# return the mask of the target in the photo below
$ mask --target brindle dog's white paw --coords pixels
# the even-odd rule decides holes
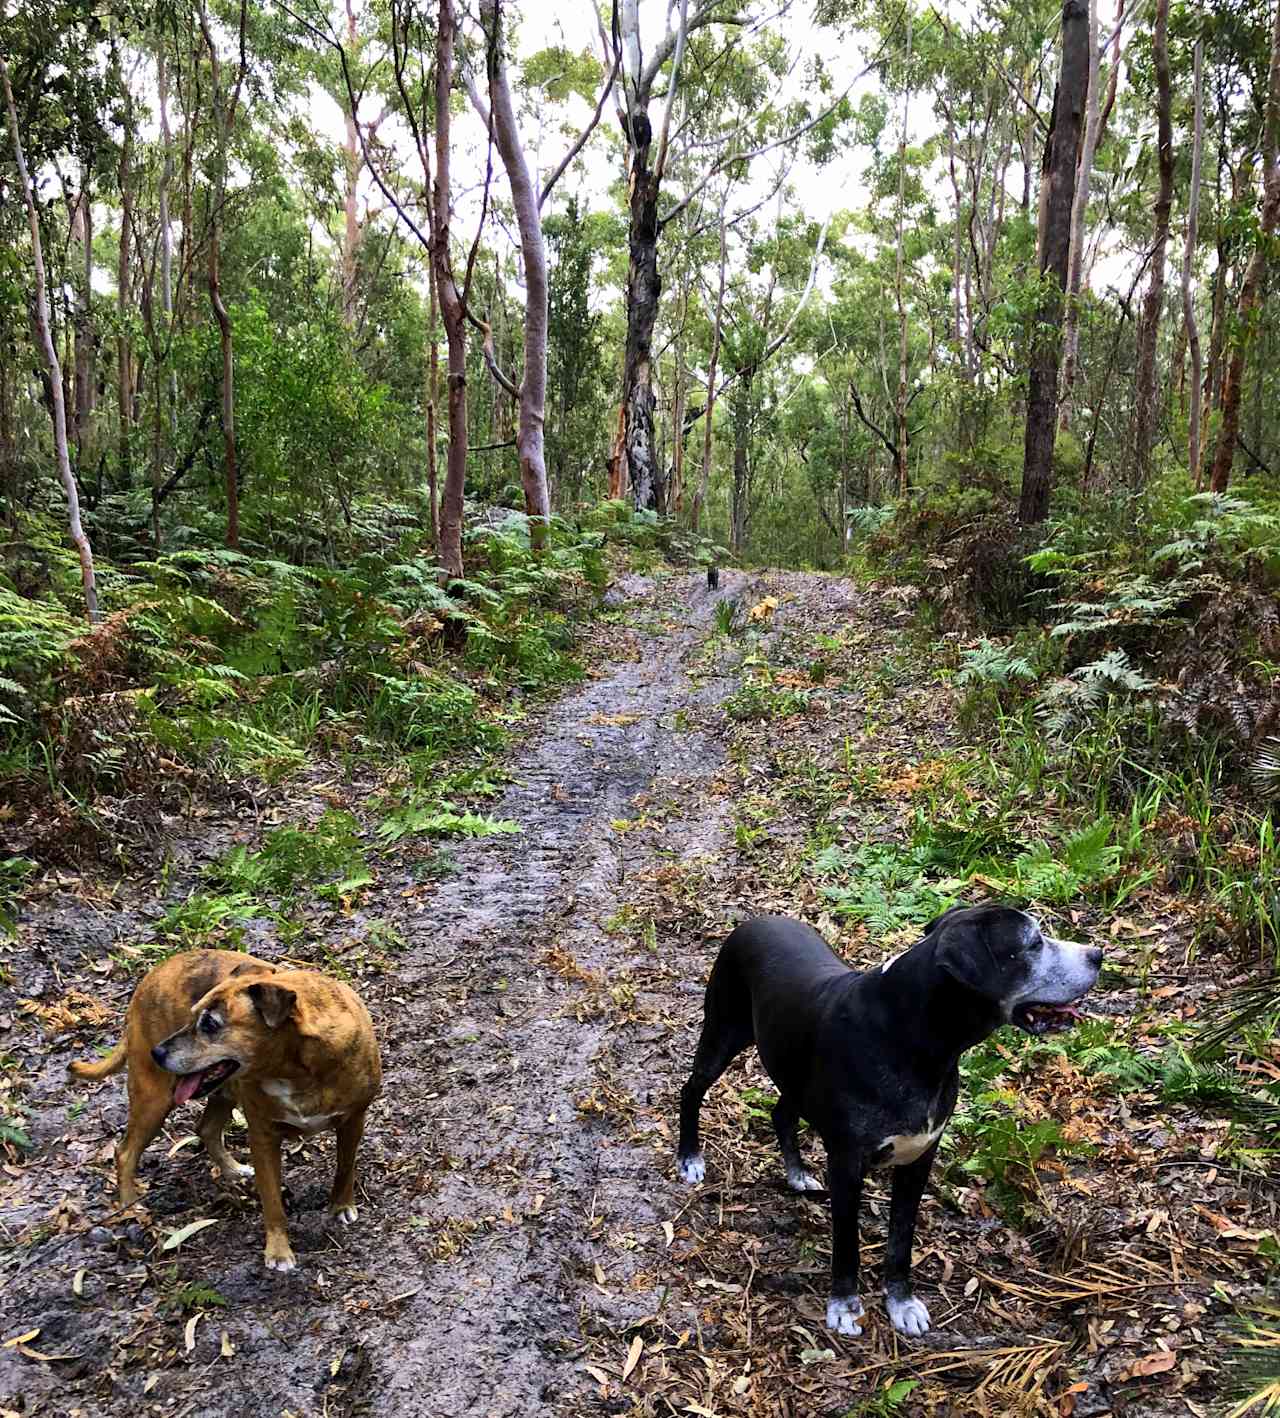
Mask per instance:
[[[807,1171],[802,1169],[787,1172],[787,1182],[790,1189],[797,1192],[813,1192],[823,1190],[823,1185]]]
[[[264,1264],[266,1269],[283,1273],[295,1270],[297,1263],[291,1248],[286,1245],[281,1249],[274,1249],[269,1246],[264,1254]]]
[[[828,1302],[826,1317],[826,1324],[828,1328],[847,1336],[856,1337],[862,1334],[862,1326],[856,1322],[865,1316],[865,1311],[861,1298],[855,1295],[846,1297],[831,1297]]]
[[[231,1181],[248,1181],[254,1178],[255,1173],[252,1165],[238,1162],[234,1160],[220,1168],[224,1179]]]
[[[332,1218],[345,1224],[350,1224],[358,1220],[358,1209],[356,1205],[341,1206],[331,1211]]]
[[[691,1185],[701,1183],[705,1177],[705,1160],[702,1153],[697,1153],[691,1157],[678,1159],[680,1176],[683,1181]]]
[[[908,1336],[917,1337],[929,1331],[931,1324],[929,1312],[924,1303],[915,1297],[900,1299],[886,1297],[886,1306],[891,1322],[897,1331]]]

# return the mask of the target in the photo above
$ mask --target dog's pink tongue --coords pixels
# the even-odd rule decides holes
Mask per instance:
[[[198,1072],[179,1076],[174,1095],[175,1103],[184,1104],[194,1096],[202,1080],[203,1072]]]

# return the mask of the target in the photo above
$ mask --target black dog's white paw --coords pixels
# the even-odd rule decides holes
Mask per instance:
[[[787,1182],[790,1189],[797,1192],[811,1192],[824,1190],[822,1184],[803,1168],[799,1168],[787,1172]]]
[[[828,1302],[826,1317],[827,1327],[849,1337],[856,1337],[862,1334],[862,1326],[856,1322],[865,1316],[865,1311],[861,1298],[855,1295],[846,1297],[831,1297]]]
[[[701,1152],[689,1157],[682,1157],[678,1159],[679,1171],[682,1180],[690,1185],[701,1183],[705,1177],[705,1161]]]
[[[908,1336],[917,1337],[928,1332],[931,1326],[930,1316],[927,1308],[923,1302],[914,1297],[899,1299],[886,1296],[886,1307],[892,1324],[897,1331]]]

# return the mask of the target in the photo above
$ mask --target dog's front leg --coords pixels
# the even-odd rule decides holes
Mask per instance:
[[[827,1327],[843,1334],[855,1337],[863,1333],[859,1321],[865,1313],[858,1291],[860,1255],[859,1234],[859,1215],[864,1169],[861,1157],[854,1153],[828,1149],[828,1184],[832,1207],[832,1283],[826,1318]]]
[[[229,1154],[224,1141],[224,1130],[232,1115],[234,1101],[222,1091],[217,1091],[209,1098],[197,1130],[208,1154],[218,1168],[224,1180],[249,1179],[253,1174],[253,1167],[238,1162]]]
[[[914,1161],[893,1170],[889,1231],[885,1265],[885,1283],[886,1305],[892,1324],[900,1333],[917,1337],[927,1332],[931,1324],[929,1313],[924,1303],[913,1295],[911,1279],[911,1258],[919,1206],[937,1149],[936,1144]]]
[[[266,1237],[264,1264],[270,1270],[289,1271],[295,1268],[296,1260],[288,1239],[281,1189],[281,1139],[279,1131],[269,1122],[259,1120],[251,1114],[249,1120],[249,1139],[257,1189],[262,1207]]]

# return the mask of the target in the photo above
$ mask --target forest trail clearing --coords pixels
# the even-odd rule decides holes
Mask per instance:
[[[538,1413],[818,1414],[856,1412],[887,1378],[920,1373],[926,1385],[883,1412],[1155,1414],[1203,1411],[1219,1316],[1263,1274],[1257,1238],[1276,1218],[1254,1177],[1212,1159],[1223,1126],[1183,1112],[1173,1121],[1096,1087],[1065,1054],[1039,1058],[1019,1082],[1032,1120],[1053,1117],[1092,1151],[1027,1169],[1043,1203],[1022,1227],[1001,1222],[975,1187],[936,1184],[921,1216],[920,1281],[938,1328],[908,1347],[886,1326],[876,1293],[883,1186],[871,1186],[867,1336],[843,1341],[821,1326],[827,1250],[825,1201],[786,1196],[761,1111],[757,1065],[734,1069],[707,1102],[708,1184],[682,1188],[671,1163],[674,1100],[693,1045],[703,979],[716,946],[737,918],[761,908],[801,911],[865,963],[891,952],[861,927],[839,933],[803,860],[817,818],[858,844],[893,839],[916,782],[954,741],[945,692],[902,666],[900,603],[833,577],[723,572],[719,596],[688,575],[625,582],[622,606],[598,629],[591,677],[535,715],[509,763],[514,779],[491,810],[522,830],[454,847],[449,874],[425,879],[388,852],[357,907],[331,912],[287,950],[259,931],[249,948],[348,971],[376,1019],[386,1074],[357,1168],[360,1221],[339,1233],[323,1216],[333,1142],[307,1141],[284,1163],[297,1272],[264,1273],[257,1197],[215,1182],[201,1150],[181,1144],[195,1114],[181,1111],[143,1160],[144,1214],[113,1216],[109,1158],[126,1116],[120,1079],[86,1091],[65,1081],[65,1063],[116,1036],[132,979],[117,951],[146,936],[155,905],[51,894],[28,910],[0,1003],[35,1151],[5,1172],[1,1194],[10,1264],[0,1305],[0,1349],[0,1400],[21,1414],[426,1415],[507,1418]],[[746,657],[773,659],[775,692],[804,694],[793,714],[737,729],[722,708],[741,689],[733,641],[715,634],[717,601],[752,602],[776,598],[771,631],[751,639]],[[1138,992],[1123,978],[1095,999],[1102,1016],[1133,1011]],[[841,640],[839,675],[807,670],[823,637]],[[317,786],[315,810],[336,795],[358,812],[354,783]],[[1134,915],[1109,932],[1111,953],[1123,961]],[[217,1221],[168,1251],[165,1237],[206,1217]],[[864,763],[879,764],[880,796],[857,791]]]

